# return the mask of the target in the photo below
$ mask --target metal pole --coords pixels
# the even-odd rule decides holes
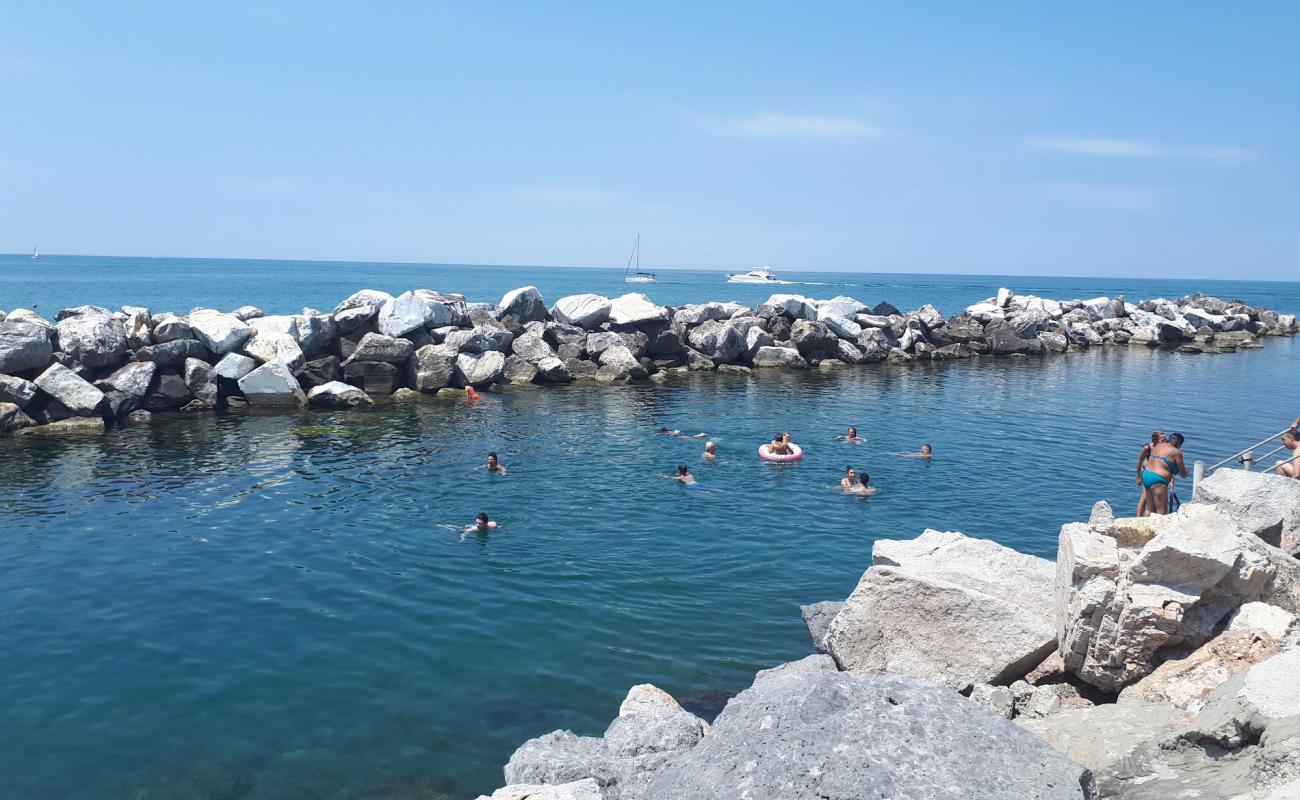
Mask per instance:
[[[1253,454],[1253,450],[1254,449],[1243,451],[1241,458],[1242,467],[1244,471],[1250,471],[1254,463]]]
[[[1251,452],[1254,448],[1263,446],[1273,440],[1279,438],[1290,430],[1290,427],[1253,445],[1252,446],[1209,467],[1210,470],[1214,470],[1236,459],[1248,457]]]
[[[1205,462],[1199,459],[1194,462],[1193,471],[1193,488],[1192,495],[1194,501],[1195,499],[1197,488],[1204,477],[1205,473]]]

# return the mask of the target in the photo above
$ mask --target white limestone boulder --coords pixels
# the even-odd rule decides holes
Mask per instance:
[[[1265,474],[1237,469],[1219,469],[1198,482],[1192,503],[1212,504],[1228,515],[1237,528],[1293,555],[1300,555],[1300,481],[1272,474]]]
[[[795,320],[802,319],[815,321],[817,316],[816,302],[802,295],[786,294],[775,294],[770,296],[764,305],[775,307]]]
[[[888,672],[959,687],[975,683],[1008,683],[1026,674],[1050,653],[1056,640],[1053,613],[1053,568],[1049,561],[1017,552],[988,540],[973,539],[958,533],[927,530],[914,541],[879,540],[873,548],[873,563],[831,624],[826,639],[827,650],[844,669],[869,673]]]
[[[259,330],[254,332],[242,346],[242,352],[260,363],[264,363],[278,359],[288,365],[295,375],[302,370],[306,362],[305,356],[295,336],[290,333],[267,330]],[[292,321],[288,327],[292,328]]]
[[[614,325],[634,326],[667,321],[671,318],[668,308],[654,304],[646,295],[639,293],[628,293],[612,300],[609,315],[609,321]]]
[[[502,297],[498,305],[503,315],[510,314],[521,324],[537,321],[546,321],[549,317],[543,297],[538,288],[534,286],[526,286],[506,292]]]
[[[51,340],[51,326],[41,325],[17,317],[16,312],[0,323],[0,373],[13,374],[25,371],[44,368],[51,361],[54,351]]]
[[[236,381],[256,369],[258,365],[254,358],[238,353],[229,353],[219,359],[214,366],[214,372],[218,377]]]
[[[363,289],[347,297],[336,306],[331,315],[340,332],[345,333],[352,331],[374,318],[385,303],[393,299],[392,295],[378,290]]]
[[[197,309],[189,314],[187,321],[196,338],[216,357],[239,349],[252,334],[252,328],[233,314],[226,314],[210,309]]]
[[[263,406],[301,406],[306,404],[307,398],[289,366],[282,361],[271,360],[238,379],[239,388],[250,405]]]
[[[104,392],[93,385],[59,362],[54,362],[34,380],[35,385],[44,393],[60,403],[76,416],[96,416],[105,400]]]
[[[455,360],[454,382],[459,386],[473,386],[477,388],[484,388],[501,380],[505,365],[505,354],[496,350],[477,353],[460,353]]]
[[[311,389],[306,397],[310,406],[337,409],[355,408],[374,404],[372,398],[361,389],[340,381],[329,381]]]
[[[568,296],[558,299],[552,311],[553,318],[558,322],[576,326],[588,330],[594,329],[609,319],[613,303],[609,298],[594,294],[587,293]]]

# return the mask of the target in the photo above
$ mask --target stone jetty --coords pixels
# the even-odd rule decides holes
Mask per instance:
[[[558,730],[523,743],[503,769],[506,786],[483,800],[819,800],[823,799],[1082,800],[1289,800],[1300,794],[1300,481],[1223,469],[1201,481],[1193,500],[1168,517],[1118,518],[1101,502],[1088,521],[1062,526],[1056,563],[956,532],[926,531],[914,539],[876,541],[871,564],[848,599],[805,605],[804,616],[816,655],[759,672],[711,724],[682,709],[671,696],[651,685],[633,687],[612,723],[599,738]]]
[[[203,307],[181,314],[128,306],[114,312],[94,305],[63,309],[51,321],[26,308],[0,314],[0,433],[100,432],[121,421],[145,418],[151,413],[256,406],[351,408],[471,386],[480,389],[506,384],[619,383],[660,380],[675,370],[803,369],[883,362],[904,363],[998,356],[1039,357],[1108,344],[1162,347],[1189,353],[1220,353],[1258,346],[1259,337],[1295,334],[1296,316],[1202,295],[1128,303],[1122,296],[1062,301],[1016,294],[1007,288],[947,319],[931,304],[905,313],[885,302],[872,306],[847,296],[821,300],[779,293],[755,308],[725,301],[666,308],[635,292],[612,299],[588,293],[561,297],[551,307],[531,285],[507,292],[497,304],[468,303],[461,295],[414,289],[395,296],[376,290],[357,291],[328,313],[308,308],[297,314],[268,315],[249,305],[228,312]]]

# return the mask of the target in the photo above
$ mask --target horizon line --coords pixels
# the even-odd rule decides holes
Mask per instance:
[[[95,258],[144,260],[300,263],[418,267],[462,267],[500,269],[568,269],[619,270],[623,267],[589,264],[516,264],[398,261],[363,259],[330,259],[203,256],[154,256],[83,253],[42,253],[39,258]],[[1010,273],[954,272],[925,271],[899,272],[821,269],[800,267],[780,267],[782,272],[847,275],[970,277],[1068,279],[1111,279],[1174,283],[1184,283],[1190,280],[1205,280],[1244,283],[1270,283],[1293,284],[1300,280],[1194,277],[1189,278],[1147,277],[1124,275],[1053,275],[1033,273],[1014,274]],[[643,271],[698,272],[716,272],[724,274],[742,267],[662,266],[643,266]],[[31,254],[20,252],[16,253],[0,253],[0,258],[31,259]]]

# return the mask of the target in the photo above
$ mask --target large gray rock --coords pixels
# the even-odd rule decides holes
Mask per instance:
[[[1136,748],[1124,758],[1093,773],[1098,797],[1128,800],[1165,800],[1170,797],[1188,800],[1220,800],[1224,798],[1289,798],[1285,788],[1300,779],[1300,686],[1295,676],[1300,673],[1300,649],[1291,649],[1238,674],[1214,690],[1194,720]]]
[[[689,330],[687,337],[688,342],[693,348],[720,363],[729,363],[734,361],[745,349],[745,338],[736,327],[726,322],[711,319]]]
[[[546,358],[554,357],[556,354],[554,350],[546,341],[543,335],[535,332],[527,332],[513,339],[511,347],[513,353],[530,362],[536,364]]]
[[[556,357],[546,357],[537,362],[538,378],[540,382],[552,384],[565,383],[573,380],[564,361]]]
[[[238,349],[252,334],[251,327],[234,315],[221,313],[211,309],[199,309],[188,314],[188,323],[197,339],[215,356],[220,356]]]
[[[733,800],[737,798],[804,798],[924,800],[1082,800],[1082,771],[1038,738],[985,711],[951,691],[890,676],[870,676],[810,669],[784,672],[761,680],[731,700],[700,744],[670,762],[651,779],[645,798],[652,800]]]
[[[343,362],[345,366],[354,362],[381,362],[404,366],[414,351],[414,344],[407,339],[388,336],[378,333],[366,333],[357,344],[349,357]]]
[[[173,367],[159,367],[150,390],[143,401],[143,410],[153,413],[158,413],[178,410],[190,404],[194,399],[182,375]]]
[[[153,343],[152,328],[152,319],[148,309],[140,307],[124,306],[121,313],[126,317],[121,323],[129,349],[135,350]]]
[[[212,408],[217,405],[218,397],[217,375],[211,365],[199,359],[187,359],[183,365],[182,376],[188,389],[195,399],[208,408]]]
[[[1019,717],[1016,724],[1040,737],[1079,766],[1090,771],[1100,770],[1125,758],[1139,746],[1162,737],[1176,724],[1185,721],[1179,710],[1167,705],[1151,703],[1137,703],[1126,705],[1109,704],[1065,709],[1050,716],[1038,718]]]
[[[609,320],[613,325],[628,326],[636,326],[650,323],[666,321],[670,320],[670,314],[667,308],[655,304],[642,293],[628,293],[612,300],[609,315]]]
[[[596,328],[609,319],[613,302],[608,298],[593,294],[579,294],[559,298],[552,310],[552,314],[556,321],[589,330]]]
[[[99,389],[62,364],[56,362],[52,364],[35,379],[34,383],[41,391],[55,400],[77,416],[97,416],[105,400],[104,393]]]
[[[644,380],[647,376],[647,371],[629,348],[622,345],[605,349],[600,355],[599,360],[600,366],[595,377],[599,380],[613,382]]]
[[[307,395],[308,402],[311,406],[338,409],[354,408],[371,405],[374,401],[362,389],[339,381],[330,381],[312,388]]]
[[[260,366],[238,380],[238,384],[243,395],[251,405],[270,406],[301,406],[306,404],[307,398],[289,366],[282,361],[272,360]]]
[[[760,346],[753,356],[752,361],[754,367],[802,369],[807,368],[807,362],[797,349],[790,347]]]
[[[296,374],[304,367],[306,358],[295,336],[291,334],[266,330],[258,330],[243,345],[242,352],[261,363],[277,360],[283,361]]]
[[[483,353],[491,351],[499,351],[504,352],[510,348],[514,337],[509,331],[496,325],[481,324],[467,330],[456,330],[449,333],[443,341],[444,346],[455,347],[460,353]]]
[[[1230,517],[1233,523],[1241,532],[1257,536],[1266,542],[1293,555],[1300,555],[1300,481],[1276,475],[1258,473],[1237,469],[1220,469],[1198,482],[1191,502],[1213,504]]]
[[[191,340],[196,338],[195,333],[185,318],[173,314],[167,313],[158,316],[154,321],[152,336],[154,343],[162,343],[179,340]]]
[[[35,426],[37,423],[22,410],[17,404],[0,401],[0,435],[10,433]]]
[[[363,289],[351,295],[336,306],[331,315],[340,332],[347,333],[367,323],[376,316],[385,303],[394,299],[391,295],[382,291]]]
[[[785,294],[774,294],[763,305],[775,307],[793,319],[815,320],[817,313],[816,301],[801,295]]]
[[[49,327],[24,321],[20,318],[15,320],[13,314],[5,321],[0,323],[0,373],[13,374],[30,370],[42,369],[50,363],[54,351],[51,340]]]
[[[839,339],[825,324],[801,319],[795,321],[792,327],[790,338],[791,343],[805,359],[814,359],[833,358],[838,356]]]
[[[1213,690],[1237,674],[1273,656],[1280,648],[1279,642],[1266,631],[1257,629],[1226,630],[1189,654],[1167,660],[1150,673],[1121,691],[1118,702],[1122,704],[1156,704],[1193,713],[1200,710]]]
[[[1262,598],[1278,569],[1259,551],[1267,545],[1257,540],[1258,548],[1235,530],[1229,517],[1212,506],[1187,504],[1174,515],[1118,519],[1108,527],[1074,523],[1061,527],[1057,560],[1056,605],[1059,651],[1068,669],[1087,682],[1113,693],[1149,674],[1159,664],[1158,652],[1167,647],[1197,648],[1209,639],[1216,625],[1241,603]]]
[[[97,310],[63,318],[55,326],[60,350],[90,368],[100,368],[120,363],[124,357],[127,349],[127,337],[121,323],[107,312]]]
[[[0,402],[15,404],[21,409],[25,409],[37,398],[37,386],[30,381],[14,376],[0,374]]]
[[[120,417],[141,408],[154,380],[159,365],[152,362],[131,362],[120,368],[106,378],[96,384],[105,394],[112,412],[116,416]]]
[[[442,345],[426,345],[415,351],[408,364],[408,384],[411,388],[424,392],[433,393],[452,384],[455,374],[455,365],[458,354],[455,348]]]
[[[539,290],[533,286],[525,286],[505,293],[498,304],[503,315],[512,315],[520,324],[535,321],[543,321],[549,318],[544,300]]]
[[[834,618],[844,606],[844,601],[822,601],[817,603],[801,606],[802,617],[814,647],[820,652],[826,652],[826,637],[829,632],[830,626]]]
[[[214,373],[218,377],[236,381],[256,369],[258,365],[254,359],[238,353],[228,353],[219,360],[214,366]]]
[[[436,301],[423,293],[409,291],[395,297],[385,300],[378,310],[376,323],[380,333],[392,337],[400,337],[425,328],[453,324],[454,314],[447,304]]]
[[[592,779],[581,780],[553,786],[537,784],[513,784],[494,791],[491,796],[481,795],[475,800],[605,800],[605,795],[596,781]]]
[[[143,347],[135,352],[135,360],[143,362],[152,362],[161,366],[178,366],[183,364],[186,359],[193,358],[206,359],[211,357],[207,348],[199,341],[192,339],[176,339]]]
[[[991,541],[969,538],[959,533],[928,530],[914,540],[879,540],[873,547],[873,563],[833,621],[826,639],[828,651],[843,668],[870,673],[889,672],[938,682],[958,688],[975,683],[1009,683],[1025,674],[1050,653],[1055,641],[1053,609],[1053,567],[1046,560],[1022,554]]]
[[[480,353],[461,353],[456,357],[453,381],[458,386],[473,386],[477,388],[484,388],[501,380],[505,364],[505,355],[499,351],[493,350]]]
[[[713,320],[722,320],[729,319],[734,311],[726,304],[718,302],[708,302],[701,304],[692,304],[684,306],[676,311],[673,317],[674,322],[684,325],[694,325]]]
[[[649,684],[642,684],[631,689],[620,707],[619,715],[608,727],[603,737],[579,737],[568,731],[557,731],[528,741],[514,753],[504,771],[507,783],[560,785],[583,779],[594,779],[609,800],[638,800],[645,797],[646,782],[675,756],[696,745],[709,728],[704,721],[685,711],[666,693]]]
[[[309,359],[317,357],[328,349],[338,333],[337,325],[331,316],[320,313],[310,309],[304,309],[303,313],[294,317],[294,326],[291,332],[296,338],[305,357]]]
[[[503,383],[515,385],[529,384],[533,382],[537,375],[538,371],[536,366],[519,356],[513,354],[506,357],[502,378]]]

